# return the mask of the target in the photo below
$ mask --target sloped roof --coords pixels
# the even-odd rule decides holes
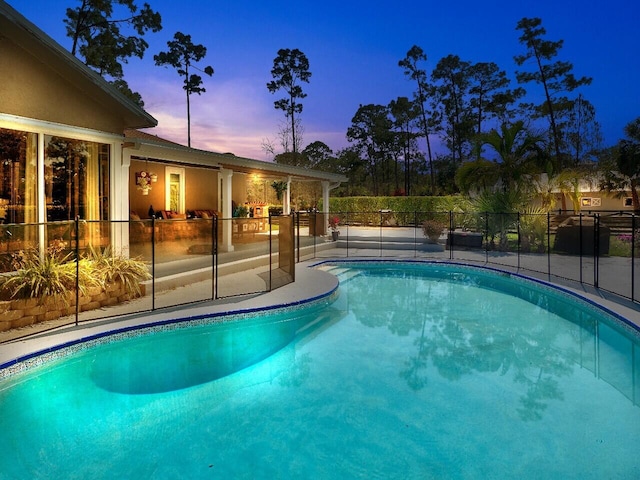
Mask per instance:
[[[7,37],[43,64],[54,71],[85,94],[107,109],[117,113],[121,116],[126,126],[132,128],[144,128],[156,126],[157,120],[131,100],[118,91],[99,75],[84,64],[45,33],[10,6],[4,0],[0,0],[0,41]]]
[[[166,152],[176,152],[176,162],[230,169],[236,172],[251,174],[269,175],[275,177],[290,176],[297,180],[304,180],[327,181],[333,183],[340,183],[349,181],[345,175],[280,164],[241,157],[228,153],[218,153],[188,147],[142,131],[130,129],[125,131],[125,137],[148,147],[149,152],[153,155],[153,149],[162,149]]]

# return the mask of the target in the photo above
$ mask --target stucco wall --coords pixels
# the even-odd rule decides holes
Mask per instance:
[[[166,164],[149,161],[144,161],[132,159],[129,174],[130,210],[135,212],[142,218],[148,218],[149,207],[153,206],[154,210],[165,210],[165,170]],[[185,210],[203,209],[210,210],[218,210],[218,174],[217,170],[177,165],[176,166],[185,169]],[[136,180],[135,173],[143,170],[155,173],[158,177],[158,181],[153,184],[147,196],[137,189],[135,182]]]
[[[617,198],[613,193],[609,193],[605,191],[594,191],[592,192],[582,192],[580,200],[582,204],[574,207],[572,200],[567,196],[565,197],[567,210],[575,210],[596,212],[601,211],[633,211],[633,205],[624,206],[624,198],[632,196],[627,192],[624,196]],[[556,208],[561,208],[561,195],[558,193]]]
[[[161,210],[165,208],[164,173],[164,166],[150,162],[146,162],[132,159],[129,171],[129,195],[130,211],[137,213],[142,218],[149,218],[147,214],[150,206],[153,206],[154,210]],[[147,195],[143,195],[136,187],[136,180],[135,173],[143,170],[150,171],[158,175],[158,182],[153,184],[151,189]]]
[[[238,205],[243,205],[247,200],[247,175],[239,172],[234,172],[232,179],[232,200]]]
[[[207,210],[213,209],[218,211],[218,194],[219,186],[217,170],[199,168],[191,167],[187,167],[185,172],[186,178],[186,190],[185,194],[186,208],[188,210],[200,209]]]
[[[56,72],[39,61],[6,37],[0,37],[0,58],[2,62],[0,68],[0,95],[2,113],[86,128],[112,133],[122,134],[124,128],[123,121],[75,87]]]

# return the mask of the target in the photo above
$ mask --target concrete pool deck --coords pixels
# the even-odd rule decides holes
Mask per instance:
[[[294,305],[329,295],[338,287],[338,279],[331,273],[310,267],[323,263],[334,261],[365,261],[404,260],[400,258],[345,257],[337,255],[334,257],[318,258],[304,261],[296,265],[296,281],[267,293],[263,293],[163,308],[159,310],[136,313],[126,313],[118,314],[117,306],[112,308],[115,316],[93,320],[86,320],[77,325],[72,324],[6,341],[0,345],[0,365],[4,365],[24,356],[51,349],[59,345],[97,336],[112,331],[178,319],[199,318],[207,315],[230,314],[281,306]],[[623,317],[640,328],[640,305],[626,305],[607,298],[603,292],[589,291],[584,287],[577,288],[552,282],[565,289],[573,292]],[[186,286],[163,292],[169,305],[178,303],[185,295],[188,289],[190,295],[199,290],[205,292],[211,289],[211,282],[197,282]],[[246,272],[227,276],[227,282],[246,282],[248,277]],[[523,272],[522,276],[536,278],[529,272]],[[472,266],[483,266],[472,262],[468,263]],[[488,265],[489,268],[500,269],[498,266]],[[543,278],[537,279],[547,281]]]

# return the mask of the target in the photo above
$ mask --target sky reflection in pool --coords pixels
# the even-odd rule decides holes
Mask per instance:
[[[640,478],[640,353],[637,334],[601,315],[593,307],[569,301],[567,295],[482,270],[440,265],[339,264],[333,270],[341,279],[339,298],[324,310],[308,309],[295,314],[273,314],[241,323],[185,329],[116,342],[85,351],[5,380],[0,386],[0,478],[160,478],[201,478],[206,475],[234,478]],[[320,320],[299,334],[295,332],[320,316]]]

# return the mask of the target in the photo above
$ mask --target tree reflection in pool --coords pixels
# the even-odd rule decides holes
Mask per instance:
[[[589,304],[535,282],[483,269],[430,263],[343,262],[323,265],[341,278],[338,298],[330,305],[268,314],[247,320],[179,329],[113,342],[81,352],[6,379],[0,385],[0,478],[201,478],[206,475],[235,478],[640,478],[640,356],[638,332]]]

